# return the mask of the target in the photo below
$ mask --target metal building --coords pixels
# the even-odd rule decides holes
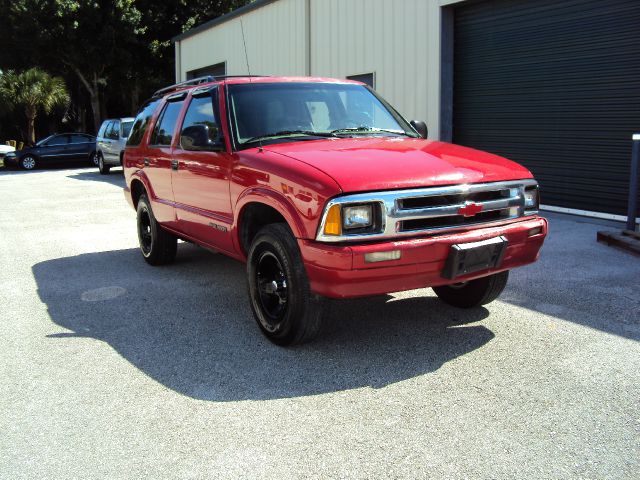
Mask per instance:
[[[451,141],[504,155],[526,165],[541,182],[543,203],[558,210],[585,211],[618,217],[626,212],[632,132],[640,132],[640,3],[636,0],[401,0],[257,0],[238,10],[199,26],[175,38],[177,81],[207,74],[233,74],[302,75],[353,78],[369,83],[407,118],[427,121],[431,138]]]

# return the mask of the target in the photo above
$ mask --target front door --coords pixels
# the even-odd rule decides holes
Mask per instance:
[[[230,231],[233,220],[233,216],[230,199],[229,184],[232,158],[223,146],[221,135],[217,88],[210,90],[204,90],[192,96],[182,124],[181,132],[174,150],[174,161],[177,161],[172,172],[172,180],[176,211],[179,228],[194,239],[221,250],[233,251]]]

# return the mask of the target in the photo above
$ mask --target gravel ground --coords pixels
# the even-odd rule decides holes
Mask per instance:
[[[537,264],[514,271],[503,297],[486,308],[464,312],[441,304],[429,288],[364,300],[331,302],[322,336],[312,345],[286,349],[271,345],[260,334],[247,305],[243,264],[187,244],[180,244],[177,263],[156,269],[146,265],[137,250],[134,213],[122,197],[123,178],[117,169],[105,178],[90,168],[30,172],[8,171],[0,173],[0,425],[0,479],[181,478],[488,478],[547,479],[567,478],[640,479],[640,259],[594,242],[597,229],[620,229],[620,225],[550,214],[551,233]]]

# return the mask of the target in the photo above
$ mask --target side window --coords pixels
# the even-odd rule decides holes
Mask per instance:
[[[111,136],[113,128],[114,123],[113,121],[109,121],[105,129],[103,136],[103,138],[109,139]]]
[[[221,143],[218,116],[213,106],[218,96],[214,94],[213,96],[208,95],[199,97],[192,98],[191,102],[186,112],[181,131],[180,138],[180,144],[183,149],[188,150],[219,150],[220,144]]]
[[[150,142],[150,145],[165,146],[171,145],[174,131],[176,126],[177,120],[183,105],[183,101],[178,101],[174,102],[167,102],[163,111],[158,119],[154,128]]]
[[[85,143],[89,142],[88,138],[82,135],[71,135],[71,142],[69,143],[76,144],[81,143]]]
[[[127,122],[122,122],[121,127],[122,132],[121,135],[124,138],[128,138],[129,134],[130,134],[133,123],[133,121],[125,121]]]
[[[116,140],[119,139],[120,122],[118,121],[114,121],[111,126],[111,127],[108,132],[108,138]]]
[[[127,146],[136,146],[140,144],[152,117],[160,101],[159,99],[147,103],[137,115],[129,137],[127,142]]]
[[[104,137],[105,135],[106,130],[110,122],[104,121],[106,122],[103,122],[98,132],[98,137]]]
[[[69,135],[57,135],[53,137],[45,144],[48,146],[64,145],[69,143]]]

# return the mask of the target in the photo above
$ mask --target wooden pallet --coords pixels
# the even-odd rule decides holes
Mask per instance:
[[[628,230],[624,230],[621,232],[613,232],[601,231],[597,233],[597,241],[614,247],[622,249],[632,254],[640,256],[640,232],[636,232]]]

